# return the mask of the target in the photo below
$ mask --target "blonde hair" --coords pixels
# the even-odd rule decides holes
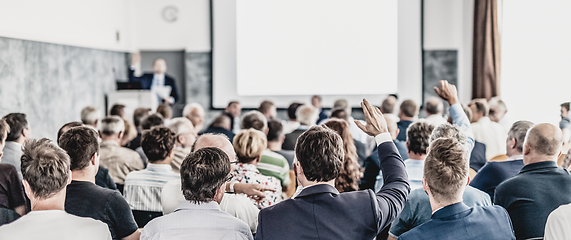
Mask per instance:
[[[243,163],[250,163],[261,156],[263,151],[266,149],[267,141],[265,134],[263,132],[253,129],[241,130],[234,138],[233,141],[233,146],[239,161]]]

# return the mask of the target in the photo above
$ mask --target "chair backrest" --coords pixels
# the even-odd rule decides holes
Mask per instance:
[[[560,166],[562,166],[565,158],[566,154],[561,154],[558,159],[557,161],[557,165]]]
[[[475,175],[476,177],[477,171],[472,168],[470,168],[469,171],[470,180],[474,179]]]

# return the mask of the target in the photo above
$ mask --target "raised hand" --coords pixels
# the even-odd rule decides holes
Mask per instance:
[[[456,86],[451,84],[446,80],[441,80],[440,83],[440,90],[438,87],[434,87],[435,92],[443,99],[447,101],[448,102],[450,106],[456,103],[458,103],[458,96]]]
[[[355,121],[356,124],[362,131],[371,136],[375,136],[381,133],[388,132],[387,128],[387,124],[379,108],[373,106],[364,98],[361,106],[365,115],[366,119],[366,125],[363,125],[360,121],[356,120]]]

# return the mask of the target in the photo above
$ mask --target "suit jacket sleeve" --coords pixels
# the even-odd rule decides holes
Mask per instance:
[[[377,223],[377,233],[379,232],[389,225],[398,215],[404,207],[407,197],[410,191],[410,187],[408,181],[408,177],[404,163],[393,142],[383,142],[378,147],[378,153],[380,162],[380,166],[383,176],[384,185],[376,194],[376,199],[377,211],[375,211]]]
[[[171,94],[170,96],[174,98],[176,103],[178,100],[178,94],[176,84],[173,78],[169,77],[165,77],[167,80],[168,78],[168,85],[170,85],[172,90],[171,89]]]
[[[134,75],[135,69],[134,69],[130,67],[128,69],[128,73],[129,81],[134,82],[139,82],[141,81],[141,77],[137,77]]]

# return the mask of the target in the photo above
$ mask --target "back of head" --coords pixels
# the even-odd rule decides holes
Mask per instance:
[[[85,169],[88,166],[91,159],[95,153],[99,153],[98,133],[92,128],[84,126],[76,126],[78,127],[73,127],[66,131],[59,139],[59,145],[62,149],[66,151],[70,158],[71,163],[70,168],[72,171]]]
[[[333,118],[341,119],[347,121],[349,121],[349,116],[345,110],[343,109],[333,109],[330,117]]]
[[[380,109],[383,114],[389,114],[394,113],[394,109],[397,102],[397,100],[394,96],[390,96],[383,100]]]
[[[241,129],[248,129],[252,128],[261,131],[265,131],[267,127],[267,120],[265,116],[260,112],[255,110],[245,113],[241,120]]]
[[[84,108],[83,108],[81,112],[81,121],[84,123],[82,124],[93,125],[99,120],[99,112],[97,108],[93,106],[88,106]]]
[[[271,109],[274,105],[274,103],[268,100],[264,100],[260,105],[258,109],[258,111],[262,113],[263,114],[267,114]]]
[[[113,116],[118,116],[122,118],[123,118],[125,114],[125,105],[119,104],[114,104],[111,109],[110,111],[110,115]]]
[[[222,134],[205,133],[197,137],[196,141],[194,143],[191,148],[191,152],[193,152],[199,149],[207,147],[214,147],[219,148],[225,151],[231,151],[231,153],[234,153],[234,150],[232,144],[229,139],[226,135]],[[232,154],[231,159],[235,159],[232,157],[236,154]],[[230,156],[228,152],[226,153]]]
[[[173,118],[170,122],[168,127],[171,131],[177,135],[184,134],[182,133],[194,132],[194,128],[191,122],[187,118],[181,117],[177,117],[179,118]]]
[[[0,147],[3,147],[4,144],[8,134],[10,131],[10,127],[6,122],[4,119],[0,119],[0,144],[1,145]]]
[[[407,136],[408,150],[420,155],[428,153],[426,152],[430,144],[430,137],[434,128],[434,126],[425,122],[416,122],[412,124],[407,128]]]
[[[467,155],[462,144],[453,138],[440,138],[435,140],[431,143],[430,150],[425,160],[424,167],[424,178],[435,200],[441,203],[448,203],[460,200],[463,193],[463,189],[467,183],[468,179],[468,172],[469,168]]]
[[[311,103],[313,106],[317,108],[321,108],[322,106],[322,97],[318,95],[313,95],[311,99]]]
[[[570,104],[571,106],[570,102],[565,102],[560,105],[560,106],[564,108],[568,111],[570,110]]]
[[[302,105],[301,103],[293,103],[288,107],[287,111],[288,115],[288,118],[292,120],[296,120],[297,119],[296,114],[296,110],[297,112],[298,107]]]
[[[149,108],[144,108],[140,107],[135,109],[133,115],[133,122],[136,127],[139,127],[143,119],[151,114],[151,109]]]
[[[476,98],[478,99],[474,99],[467,105],[470,107],[474,106],[478,114],[483,114],[484,117],[488,116],[489,112],[489,107],[487,103],[486,99],[482,98]],[[476,115],[476,113],[472,112],[473,115]]]
[[[23,180],[27,181],[35,198],[46,199],[58,193],[66,187],[70,178],[70,162],[69,157],[64,150],[52,143],[49,139],[44,138],[39,140],[31,139],[24,144],[23,151],[21,158],[21,167],[23,178]]]
[[[158,106],[156,112],[162,115],[164,119],[171,119],[172,117],[172,108],[167,104],[162,104]]]
[[[296,157],[303,170],[303,173],[308,181],[326,182],[337,178],[341,170],[344,158],[343,143],[341,136],[332,130],[321,126],[313,126],[302,134],[301,134],[296,143],[295,150]]]
[[[351,115],[352,111],[351,107],[350,106],[348,101],[344,99],[339,99],[335,101],[333,107],[335,109],[343,109],[348,113],[346,114]]]
[[[141,123],[141,126],[143,130],[148,130],[156,126],[163,126],[164,122],[164,119],[162,115],[155,113],[144,118]]]
[[[453,138],[457,141],[462,145],[465,145],[467,142],[467,137],[463,131],[456,125],[448,124],[450,123],[446,123],[438,126],[434,128],[431,135],[430,136],[430,141],[431,143],[435,140],[439,138]]]
[[[523,147],[526,135],[527,135],[528,130],[532,128],[534,125],[532,122],[523,120],[522,121],[518,121],[513,124],[508,133],[508,138],[517,140],[516,141],[516,147],[518,152],[523,152]]]
[[[211,127],[218,127],[223,128],[229,130],[231,130],[231,120],[228,116],[223,114],[224,115],[219,115],[219,116],[215,118],[216,119],[212,122]]]
[[[488,101],[488,105],[490,108],[490,115],[493,115],[493,112],[495,115],[495,111],[491,110],[494,109],[498,110],[504,113],[508,111],[507,107],[505,103],[500,97],[496,96],[497,97],[493,97]]]
[[[384,116],[384,118],[387,124],[387,129],[388,131],[391,135],[394,140],[397,136],[397,132],[398,128],[397,122],[392,118],[387,116]]]
[[[220,148],[211,147],[202,148],[187,155],[182,163],[180,171],[181,179],[181,186],[183,194],[186,200],[195,203],[202,203],[215,200],[216,192],[228,179],[230,172],[230,161],[228,157]]]
[[[427,113],[431,115],[438,114],[442,114],[444,109],[443,103],[441,99],[440,98],[432,97],[427,100],[425,109]]]
[[[561,130],[557,127],[551,124],[547,123],[543,123],[534,126],[529,130],[525,139],[525,145],[528,145],[530,149],[528,150],[535,152],[537,155],[551,157],[551,158],[555,157],[560,153],[563,141],[562,138],[562,134]]]
[[[60,137],[71,128],[74,127],[82,126],[85,125],[81,122],[71,122],[64,124],[58,131],[57,138],[57,142],[59,145],[60,141]]]
[[[234,138],[233,142],[233,146],[239,161],[243,163],[250,163],[260,157],[267,146],[267,142],[265,134],[260,131],[253,129],[249,129],[245,130],[241,130]]]
[[[151,163],[164,160],[167,158],[171,151],[174,147],[175,141],[175,133],[166,127],[155,127],[150,130],[143,132],[141,140],[141,146],[144,152],[148,159]]]
[[[198,128],[201,128],[202,125],[204,120],[205,114],[204,109],[201,104],[195,103],[189,103],[184,107],[183,112],[183,117],[186,117],[194,124],[192,125]]]
[[[418,109],[418,108],[415,102],[414,101],[409,99],[402,102],[400,106],[400,111],[404,116],[409,117],[414,117],[417,115]]]
[[[305,104],[297,108],[296,115],[297,121],[302,125],[311,126],[315,124],[319,118],[319,113],[317,109],[311,105]]]
[[[10,131],[7,136],[6,141],[17,141],[22,135],[22,131],[27,128],[29,127],[26,117],[26,115],[22,113],[11,113],[7,115],[3,117],[3,118],[9,126],[10,127]]]
[[[123,120],[120,117],[116,116],[111,116],[104,118],[101,122],[101,133],[104,135],[111,136],[119,133],[120,132],[124,132],[125,129]]]
[[[283,126],[281,122],[276,120],[270,120],[268,123],[268,128],[267,141],[270,142],[276,142],[280,140],[280,138],[283,134]]]

